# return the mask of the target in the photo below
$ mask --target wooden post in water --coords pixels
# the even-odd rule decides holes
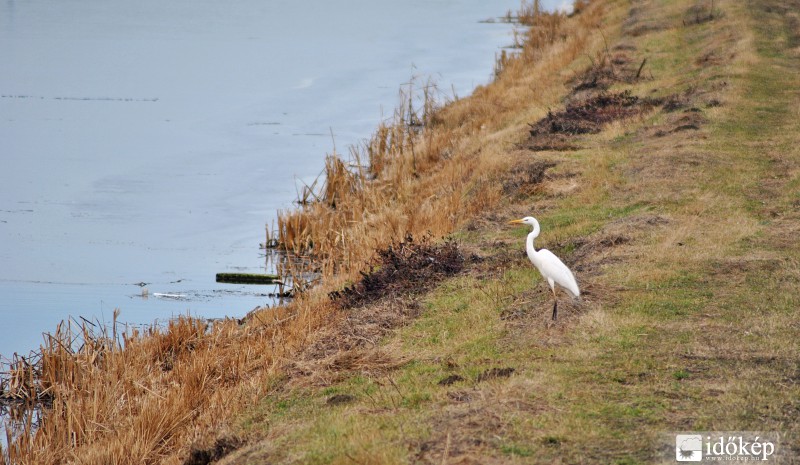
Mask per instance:
[[[216,282],[222,283],[243,284],[281,284],[280,275],[268,274],[239,273],[216,273]]]

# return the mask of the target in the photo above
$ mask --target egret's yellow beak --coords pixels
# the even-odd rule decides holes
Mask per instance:
[[[509,224],[523,224],[523,220],[521,219],[515,219],[517,220],[512,220],[507,223]]]

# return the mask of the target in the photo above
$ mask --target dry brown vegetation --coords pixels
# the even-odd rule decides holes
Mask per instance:
[[[444,278],[459,273],[463,268],[465,259],[455,243],[447,242],[440,245],[430,245],[430,238],[423,238],[423,242],[415,243],[412,236],[408,235],[404,241],[391,245],[387,249],[379,250],[375,262],[370,268],[369,272],[361,272],[362,277],[357,283],[332,292],[328,295],[334,304],[345,309],[372,303],[387,295],[401,296],[413,293],[420,293],[432,287]]]

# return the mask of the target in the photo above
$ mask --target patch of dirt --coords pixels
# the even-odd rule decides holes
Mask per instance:
[[[473,273],[480,279],[500,279],[512,264],[520,255],[520,250],[517,244],[513,244],[505,241],[493,241],[480,243],[480,251],[473,253],[474,257],[471,261],[469,268],[469,272]],[[487,231],[494,230],[501,227],[505,227],[505,223],[510,218],[521,217],[525,215],[521,213],[517,215],[509,215],[495,223],[482,225],[480,231]]]
[[[448,386],[453,384],[457,382],[464,381],[464,379],[461,375],[453,374],[439,381],[437,384],[441,386]]]
[[[184,465],[207,465],[217,461],[241,447],[244,442],[240,439],[232,437],[221,437],[216,440],[213,445],[207,448],[192,448],[188,458],[184,461]]]
[[[703,67],[711,65],[718,65],[724,63],[724,58],[716,51],[712,50],[705,53],[695,60],[695,64],[698,66]]]
[[[725,81],[717,81],[703,87],[692,86],[680,93],[673,94],[664,99],[663,106],[663,110],[668,113],[683,110],[700,111],[698,107],[703,106],[708,108],[721,106],[720,94],[729,84]]]
[[[685,93],[681,94],[674,94],[670,96],[666,99],[662,108],[666,112],[673,112],[679,110],[685,109],[691,105],[691,97]]]
[[[507,367],[503,368],[492,368],[485,371],[480,374],[477,378],[477,382],[481,382],[493,379],[500,378],[509,377],[516,371],[515,368]]]
[[[680,116],[667,118],[667,121],[661,125],[647,129],[653,137],[663,137],[672,134],[684,131],[695,131],[700,130],[701,126],[707,123],[707,120],[700,110],[694,107],[683,111]]]
[[[454,242],[448,242],[432,245],[429,237],[423,238],[421,242],[415,243],[412,236],[408,235],[405,240],[378,252],[377,260],[368,273],[362,273],[362,279],[357,283],[341,290],[330,293],[331,300],[340,308],[347,309],[374,303],[387,295],[398,295],[419,294],[430,288],[443,279],[456,274],[463,269],[465,259]]]
[[[573,89],[572,95],[567,97],[568,100],[578,100],[586,95],[581,94],[583,91],[592,90],[607,90],[614,82],[618,80],[610,61],[604,59],[598,64],[593,64],[581,77],[579,81]]]
[[[658,99],[634,96],[629,91],[613,93],[607,91],[614,83],[632,83],[645,78],[647,57],[635,56],[636,46],[626,43],[622,43],[605,52],[592,61],[592,65],[578,77],[572,81],[573,89],[565,99],[566,108],[559,112],[549,111],[547,116],[534,124],[530,124],[530,138],[520,146],[531,151],[567,151],[580,149],[573,137],[577,135],[599,133],[607,123],[641,114],[664,102]]]
[[[662,102],[649,98],[642,98],[632,95],[630,91],[615,93],[602,93],[598,95],[581,101],[568,104],[564,110],[559,112],[549,112],[547,116],[535,124],[531,124],[529,144],[535,144],[539,137],[554,134],[574,135],[599,133],[604,125],[613,121],[632,117],[647,112]]]
[[[326,400],[326,404],[332,406],[346,404],[354,401],[357,397],[347,394],[337,394],[330,397]]]
[[[723,13],[714,4],[714,0],[701,0],[687,10],[684,14],[682,22],[684,26],[691,26],[701,24],[712,21],[721,17]]]
[[[528,197],[534,194],[538,191],[540,185],[545,178],[545,174],[548,169],[556,166],[556,162],[536,159],[518,163],[505,177],[503,184],[503,193],[508,196],[524,197]]]

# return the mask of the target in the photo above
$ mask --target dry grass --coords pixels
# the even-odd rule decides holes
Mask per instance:
[[[324,323],[326,304],[299,299],[284,308],[253,315],[244,327],[234,320],[218,321],[211,324],[191,318],[180,318],[170,322],[167,328],[109,334],[93,334],[85,324],[80,330],[80,344],[76,344],[76,334],[71,327],[62,327],[49,338],[49,345],[42,348],[42,358],[35,364],[17,363],[10,387],[12,394],[46,401],[39,424],[32,425],[29,420],[14,424],[12,428],[22,428],[9,442],[8,454],[12,463],[26,464],[69,463],[99,464],[118,463],[181,463],[192,443],[213,437],[229,415],[261,396],[285,358],[303,344],[304,338]]]

